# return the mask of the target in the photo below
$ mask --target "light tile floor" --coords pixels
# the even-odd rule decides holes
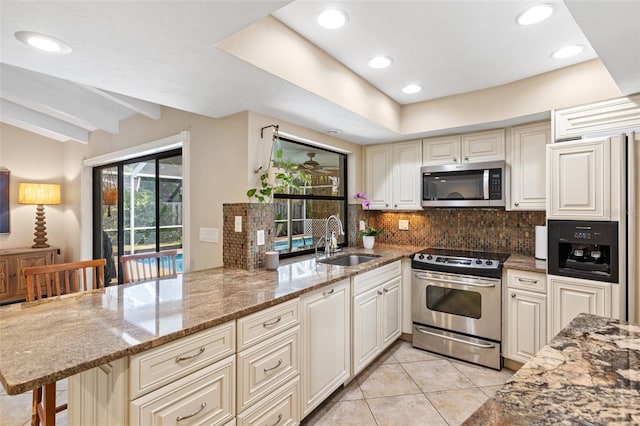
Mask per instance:
[[[334,425],[430,425],[459,425],[482,404],[513,375],[513,371],[506,369],[498,371],[451,359],[413,348],[409,342],[397,341],[352,381],[338,390],[303,421],[303,425],[311,426]]]
[[[417,425],[459,425],[513,375],[512,371],[504,369],[500,372],[447,358],[413,348],[409,342],[397,341],[367,368],[348,384],[337,391],[303,421],[303,425],[400,425],[404,426]],[[22,426],[30,424],[31,392],[9,397],[0,385],[0,426]],[[57,384],[57,405],[67,400],[67,381],[63,380]],[[67,410],[56,415],[56,425],[67,426]]]
[[[0,384],[0,426],[23,426],[31,424],[31,414],[32,390],[19,395],[11,396],[7,395],[3,387]],[[64,404],[67,400],[67,380],[57,381],[56,392],[56,401],[57,405]],[[67,409],[56,414],[56,426],[67,426]]]

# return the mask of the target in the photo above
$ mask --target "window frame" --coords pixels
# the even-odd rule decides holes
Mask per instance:
[[[341,196],[316,195],[281,193],[275,193],[273,196],[274,200],[302,200],[303,202],[307,200],[334,201],[342,201],[341,207],[344,212],[343,226],[347,227],[348,215],[348,184],[347,180],[348,172],[348,154],[315,145],[306,143],[288,137],[278,136],[281,141],[307,147],[311,149],[325,151],[337,155],[341,162],[341,169],[345,171],[341,177],[343,191]],[[290,213],[291,205],[289,202],[288,206],[289,212],[286,223],[288,229],[289,247],[288,251],[278,251],[280,258],[286,258],[299,256],[314,253],[315,248],[291,251],[292,241],[292,237],[291,233],[293,221]],[[338,247],[344,247],[348,246],[348,233],[345,228],[344,240]],[[275,228],[275,217],[274,219],[274,230]],[[274,238],[276,237],[274,232]]]

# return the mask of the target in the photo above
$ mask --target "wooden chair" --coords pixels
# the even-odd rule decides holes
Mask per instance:
[[[72,293],[81,292],[104,287],[104,267],[106,263],[105,259],[93,260],[22,268],[21,273],[25,280],[27,302],[32,302],[45,297],[49,298]],[[68,408],[66,403],[56,407],[55,397],[56,393],[56,383],[53,382],[34,389],[32,403],[32,414],[31,425],[35,426],[39,424],[46,426],[55,426],[55,414]],[[88,288],[91,282],[92,288]]]
[[[179,251],[175,250],[165,250],[165,251],[141,253],[137,254],[124,255],[120,257],[123,269],[123,282],[126,283],[156,278],[171,277],[177,276],[176,257]]]

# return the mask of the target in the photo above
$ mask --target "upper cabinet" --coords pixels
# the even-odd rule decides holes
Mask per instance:
[[[554,139],[558,141],[573,139],[577,139],[585,135],[607,133],[640,127],[640,95],[625,97],[554,111]]]
[[[510,128],[510,141],[507,145],[507,162],[510,168],[509,196],[507,200],[507,210],[546,210],[546,145],[551,142],[551,127],[550,122],[544,122]]]
[[[433,165],[490,161],[505,160],[505,144],[504,129],[497,129],[488,131],[426,139],[423,142],[423,165]]]
[[[420,184],[420,172],[422,153],[422,140],[380,145],[366,146],[366,192],[370,203],[370,210],[416,210],[421,209]]]
[[[608,138],[599,140],[568,142],[548,145],[547,219],[610,220],[611,185],[610,160],[610,146]]]

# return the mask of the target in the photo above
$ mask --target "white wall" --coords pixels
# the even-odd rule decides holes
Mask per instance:
[[[61,248],[62,260],[71,259],[72,246],[79,237],[78,229],[73,218],[78,214],[70,206],[77,195],[74,182],[79,172],[79,167],[67,158],[67,152],[76,151],[80,156],[85,146],[72,142],[64,143],[29,132],[0,122],[0,166],[10,169],[10,212],[11,234],[0,234],[0,248],[13,248],[30,247],[33,243],[35,223],[36,206],[18,204],[18,190],[19,182],[40,182],[61,184],[61,205],[45,205],[45,210],[48,244]]]

